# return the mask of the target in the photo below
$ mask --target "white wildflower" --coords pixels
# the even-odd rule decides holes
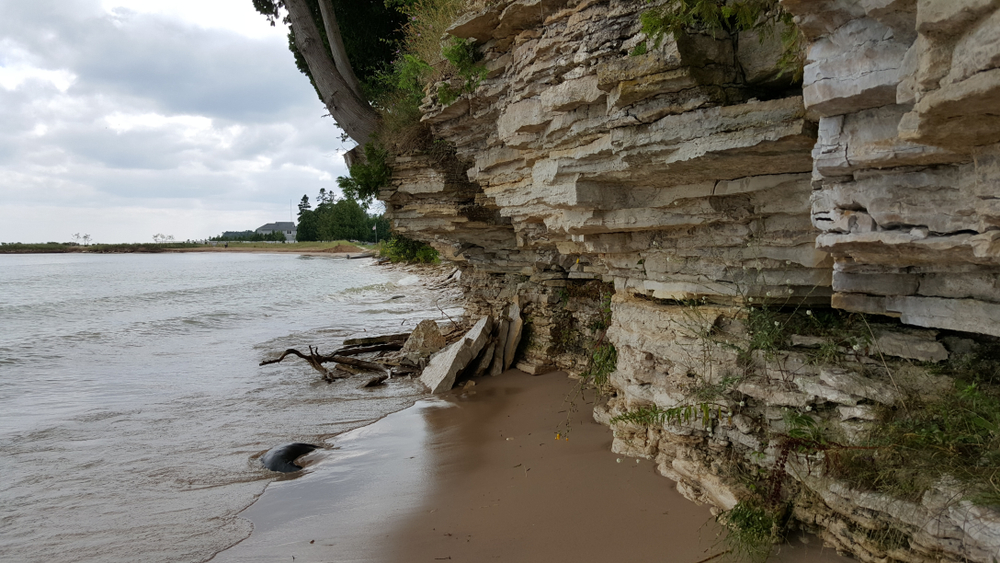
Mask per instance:
[[[740,407],[744,407],[745,405],[745,401],[740,401],[739,404]]]
[[[806,313],[807,316],[812,316],[812,312],[811,310],[807,310]]]
[[[616,461],[617,463],[621,463],[622,459],[621,461],[621,458],[617,458]]]
[[[805,408],[806,411],[810,411],[812,410],[812,406],[811,405],[807,405]]]

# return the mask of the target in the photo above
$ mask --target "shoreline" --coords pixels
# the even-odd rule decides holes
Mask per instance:
[[[355,250],[340,250],[340,248],[354,245],[339,245],[327,248],[319,246],[301,247],[295,245],[296,243],[261,246],[242,246],[234,243],[229,247],[202,245],[196,246],[161,247],[154,244],[134,243],[80,246],[61,246],[50,248],[38,248],[7,250],[0,246],[0,255],[63,254],[152,254],[175,253],[256,253],[294,254],[343,257],[349,255],[375,253],[375,250],[359,247]]]
[[[472,387],[425,399],[365,427],[339,435],[312,459],[304,472],[276,480],[241,516],[253,522],[254,531],[242,542],[214,556],[213,563],[294,560],[298,562],[343,561],[378,562],[503,560],[525,562],[620,560],[695,563],[723,551],[717,536],[719,529],[706,506],[698,506],[679,495],[673,482],[657,474],[653,462],[621,457],[610,452],[611,431],[591,418],[591,405],[579,402],[573,410],[564,401],[577,384],[560,371],[533,377],[513,369],[497,377],[480,377]],[[823,563],[847,561],[813,540],[785,547],[773,561]],[[569,441],[553,439],[569,419]]]

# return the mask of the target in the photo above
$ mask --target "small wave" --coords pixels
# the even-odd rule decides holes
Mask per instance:
[[[403,278],[397,282],[398,285],[403,286],[408,286],[415,285],[420,283],[421,279],[420,277],[415,275],[411,275]]]

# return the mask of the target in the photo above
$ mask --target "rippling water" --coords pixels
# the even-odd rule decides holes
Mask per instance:
[[[416,382],[398,381],[378,389],[359,390],[350,382],[326,384],[301,360],[259,368],[258,361],[288,347],[320,346],[328,352],[348,335],[367,330],[378,334],[410,328],[425,318],[442,318],[434,295],[411,276],[377,267],[368,262],[275,254],[162,254],[158,255],[48,255],[0,256],[0,552],[4,560],[24,562],[117,561],[203,561],[249,534],[250,524],[236,515],[256,498],[275,475],[261,468],[255,457],[273,445],[293,441],[334,444],[332,437],[412,404],[423,392]]]

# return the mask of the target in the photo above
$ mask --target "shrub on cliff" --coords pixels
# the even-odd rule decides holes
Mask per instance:
[[[395,233],[393,233],[389,239],[382,243],[379,253],[381,257],[386,258],[393,262],[426,263],[436,263],[440,260],[438,251],[426,244]]]
[[[741,31],[759,31],[762,40],[780,30],[783,50],[778,66],[782,74],[792,74],[797,82],[801,79],[804,56],[803,38],[790,13],[785,10],[778,0],[672,0],[663,5],[652,8],[641,15],[642,30],[655,47],[659,47],[664,37],[671,34],[718,30],[735,37]],[[644,42],[632,54],[642,54],[647,48]]]

